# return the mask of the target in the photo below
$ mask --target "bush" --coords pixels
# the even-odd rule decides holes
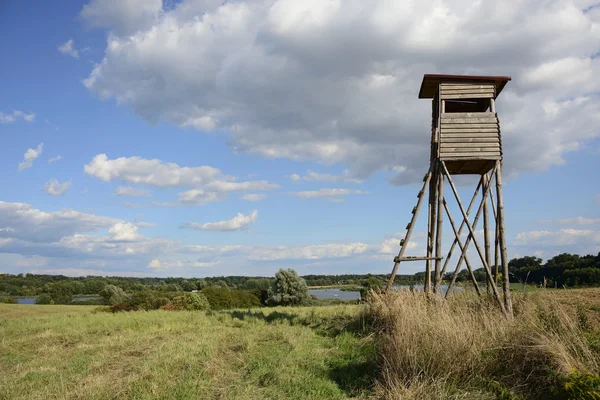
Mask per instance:
[[[171,302],[173,307],[179,310],[210,310],[210,305],[208,301],[204,295],[199,293],[194,293],[186,292],[179,296],[174,297]]]
[[[0,297],[0,303],[11,304],[18,304],[18,302],[17,300],[10,297]]]
[[[213,310],[217,310],[237,308],[249,308],[260,307],[261,303],[259,298],[252,292],[243,290],[234,290],[224,287],[209,286],[202,289],[202,294],[205,296]]]
[[[267,302],[270,305],[281,305],[285,306],[292,305],[300,305],[309,303],[310,299],[311,299],[308,293],[308,287],[304,279],[303,279],[292,269],[280,269],[276,274],[273,292]]]
[[[71,302],[71,305],[101,305],[105,304],[103,300],[102,299],[92,298],[88,298],[90,299],[80,300],[76,300]]]
[[[49,304],[55,304],[54,300],[52,298],[49,294],[42,294],[36,298],[35,303],[36,304],[46,305]]]
[[[143,290],[134,293],[128,303],[135,309],[142,310],[155,310],[159,309],[169,303],[170,303],[170,299],[167,294],[160,292],[148,290]]]
[[[132,307],[128,305],[122,304],[117,304],[110,307],[110,311],[114,313],[119,312],[124,312],[132,311],[136,310]]]
[[[124,304],[128,303],[129,298],[125,292],[121,288],[114,285],[107,285],[100,291],[100,295],[104,300],[105,304],[109,305]]]

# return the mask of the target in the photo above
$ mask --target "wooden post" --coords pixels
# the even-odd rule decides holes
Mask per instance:
[[[509,275],[506,244],[505,228],[504,223],[504,207],[502,189],[502,166],[501,161],[497,161],[496,164],[497,167],[496,180],[497,212],[498,218],[500,254],[503,269],[503,279],[504,305],[508,315],[512,316],[513,312],[510,290]]]
[[[489,223],[488,202],[487,197],[484,196],[483,200],[483,219],[484,241],[484,246],[486,262],[491,266],[490,240],[489,239]],[[493,279],[493,275],[492,277],[488,277],[487,286],[487,290],[488,294],[491,293],[491,279]],[[487,185],[488,176],[487,173],[482,175],[481,179],[483,185]]]
[[[442,277],[441,274],[442,239],[443,214],[442,209],[444,201],[444,177],[439,166],[438,169],[439,172],[438,177],[437,209],[438,211],[437,216],[436,239],[436,249],[435,254],[436,254],[434,279],[434,294],[440,294],[440,286]]]
[[[474,230],[469,222],[463,205],[461,201],[453,181],[443,160],[440,163],[451,187],[461,212],[463,216],[464,221],[469,229],[470,237],[473,241],[475,246],[483,265],[490,282],[492,282],[492,289],[494,296],[498,301],[502,312],[506,314],[507,312],[505,307],[501,299],[496,286],[493,282],[489,266],[486,262],[482,251],[476,239]],[[484,195],[484,197],[487,198],[487,190]],[[480,207],[479,213],[481,211],[483,204]]]
[[[432,178],[429,183],[430,187],[429,198],[429,206],[430,216],[428,228],[427,240],[428,242],[427,257],[432,257],[434,242],[437,200],[437,183],[439,167],[437,162],[433,161],[431,169]],[[424,291],[426,295],[430,293],[431,289],[431,262],[429,259],[426,263],[426,270],[424,286]]]
[[[490,197],[492,210],[494,219],[495,230],[494,251],[494,281],[496,285],[498,282],[498,270],[499,248],[498,250],[499,240],[498,241],[499,233],[498,220],[497,211],[494,202],[494,198],[493,193],[490,193]],[[488,178],[491,180],[493,177]]]

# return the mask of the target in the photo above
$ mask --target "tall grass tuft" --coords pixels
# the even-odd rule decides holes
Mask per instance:
[[[375,327],[379,332],[377,343],[381,370],[381,376],[378,390],[383,398],[431,399],[454,398],[521,398],[548,398],[576,371],[595,377],[600,371],[600,360],[597,353],[591,349],[581,328],[576,315],[571,315],[547,294],[532,296],[521,295],[514,298],[515,316],[509,319],[502,314],[492,300],[467,293],[458,294],[446,300],[439,298],[425,298],[422,293],[397,292],[388,294],[371,293],[368,309],[374,320]]]

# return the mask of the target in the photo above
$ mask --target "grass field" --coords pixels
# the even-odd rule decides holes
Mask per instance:
[[[371,384],[370,375],[373,371],[373,341],[371,337],[362,338],[352,333],[359,306],[340,306],[309,308],[278,308],[212,313],[159,311],[124,313],[91,313],[94,307],[80,306],[0,305],[0,399],[181,399],[185,398],[220,399],[337,399],[366,397]]]
[[[118,313],[97,312],[95,306],[48,306],[0,304],[0,399],[398,399],[443,399],[600,398],[600,289],[542,291],[514,296],[515,318],[508,320],[498,312],[493,302],[475,298],[473,293],[460,294],[447,301],[424,299],[422,295],[405,293],[374,297],[368,305],[346,305],[205,312],[177,312],[161,311]]]

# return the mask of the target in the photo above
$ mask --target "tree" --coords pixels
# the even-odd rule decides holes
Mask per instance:
[[[47,294],[42,294],[36,298],[35,303],[36,304],[55,304],[51,296]]]
[[[174,297],[171,303],[174,307],[180,310],[210,310],[211,306],[206,298],[203,294],[197,293],[185,292],[183,295]]]
[[[114,285],[106,285],[100,292],[100,296],[104,299],[105,303],[109,305],[124,304],[128,302],[129,298],[125,292],[121,288]]]
[[[310,299],[308,292],[308,287],[304,279],[303,279],[292,269],[280,269],[275,276],[275,281],[272,289],[272,293],[268,300],[268,305],[282,305],[286,306],[291,305],[297,305],[306,304]]]

